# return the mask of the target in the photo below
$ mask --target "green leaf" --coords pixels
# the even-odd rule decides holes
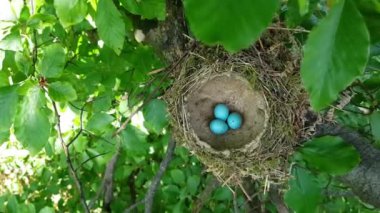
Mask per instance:
[[[164,64],[155,53],[154,49],[148,46],[143,46],[141,45],[136,48],[125,57],[130,64],[137,72],[134,77],[133,80],[137,80],[141,82],[142,80],[140,79],[145,79],[148,72],[164,67]],[[143,77],[141,76],[139,75],[143,75]]]
[[[28,7],[27,6],[23,6],[21,11],[20,13],[19,22],[23,24],[26,24],[27,21],[30,17],[30,11]]]
[[[18,213],[18,209],[19,205],[17,200],[15,196],[13,195],[8,199],[7,208],[7,212],[12,213]]]
[[[327,17],[321,21],[319,25],[310,33],[309,38],[305,46],[304,57],[301,67],[301,76],[304,84],[310,96],[312,107],[316,110],[320,110],[327,106],[338,97],[339,92],[346,88],[349,85],[363,72],[369,56],[369,35],[362,17],[351,0],[341,0],[331,10]]]
[[[85,0],[54,0],[54,6],[56,10],[57,15],[62,25],[66,28],[72,25],[78,24],[79,23],[85,19],[87,12],[87,4]]]
[[[97,112],[104,111],[105,111],[109,110],[112,106],[112,93],[105,92],[103,95],[96,97],[94,101],[93,102],[93,111]]]
[[[215,190],[213,197],[216,200],[221,201],[225,201],[232,200],[232,195],[233,197],[231,190],[229,188],[225,187],[219,187],[219,188]]]
[[[189,23],[191,31],[193,32],[196,38],[209,45],[220,44],[224,46],[228,51],[235,52],[241,49],[249,47],[260,35],[270,23],[279,5],[279,0],[241,0],[237,2],[234,0],[206,0],[185,0],[184,3],[185,13]]]
[[[308,13],[309,7],[309,0],[296,0],[298,1],[299,11],[300,15],[302,16]]]
[[[27,26],[28,26],[35,29],[43,29],[46,27],[51,27],[55,24],[57,20],[55,16],[50,14],[46,14],[39,13],[32,15],[27,22]]]
[[[18,212],[22,212],[35,213],[36,211],[34,205],[29,203],[30,204],[27,204],[23,203],[25,204],[20,204],[18,207]]]
[[[89,142],[86,137],[81,135],[82,136],[79,136],[73,144],[75,151],[81,153],[85,151],[88,146],[88,142]]]
[[[12,33],[8,35],[1,39],[0,40],[0,49],[3,50],[20,51],[22,50],[21,36],[20,36],[19,32],[12,32]]]
[[[123,48],[124,42],[126,35],[126,29],[121,15],[112,1],[108,0],[99,0],[97,8],[97,11],[95,19],[96,27],[97,25],[99,35],[106,45],[110,47],[114,50],[116,54],[120,54]]]
[[[45,145],[48,141],[51,127],[46,110],[46,100],[44,94],[38,86],[34,86],[29,89],[25,97],[24,97],[15,119],[15,134],[18,140],[33,154],[38,153]]]
[[[2,69],[3,65],[3,61],[5,58],[5,51],[1,50],[0,51],[0,72]]]
[[[181,185],[185,183],[185,176],[182,170],[176,169],[174,169],[170,171],[170,175],[172,178],[174,182],[175,183],[179,185]]]
[[[8,141],[10,137],[10,131],[8,130],[0,130],[0,145],[3,143]]]
[[[9,131],[10,128],[12,124],[16,113],[18,100],[17,88],[13,86],[9,87],[1,87],[0,90],[0,132]]]
[[[54,208],[46,206],[40,210],[39,213],[55,213],[55,212]]]
[[[380,113],[379,111],[375,111],[377,112],[372,113],[370,117],[370,121],[372,134],[375,140],[380,140]]]
[[[90,131],[101,133],[103,133],[107,130],[106,127],[112,124],[111,123],[113,120],[114,122],[114,117],[108,114],[104,113],[96,113],[88,121],[86,129]]]
[[[168,125],[167,108],[166,104],[163,100],[154,99],[145,106],[143,110],[144,120],[145,118],[144,125],[145,127],[157,134],[160,134],[164,128]]]
[[[337,137],[329,136],[325,136],[323,137],[314,139],[305,143],[299,151],[302,155],[303,159],[307,162],[309,166],[323,172],[326,172],[332,175],[338,175],[346,173],[351,170],[359,163],[360,157],[359,155],[353,146],[344,142],[341,138]]]
[[[190,194],[194,196],[195,195],[196,195],[198,188],[198,187],[200,183],[200,176],[194,175],[190,176],[187,180],[187,188]]]
[[[63,71],[65,64],[66,60],[65,53],[64,49],[61,44],[56,43],[48,46],[43,49],[43,55],[38,64],[37,68],[45,78],[56,78],[60,77]]]
[[[147,135],[143,132],[137,128],[131,125],[128,125],[122,133],[122,138],[123,143],[122,144],[125,149],[129,151],[133,152],[137,154],[143,154],[147,152],[149,146],[148,145],[146,141]]]
[[[366,23],[366,24],[371,36],[371,43],[375,43],[380,41],[380,30],[379,32],[380,24],[380,20],[379,22],[380,16],[380,1],[378,0],[354,0],[357,5]]]
[[[320,0],[289,0],[287,4],[286,20],[286,24],[291,27],[295,27],[300,24],[309,19],[316,6],[318,5],[319,1]]]
[[[4,87],[9,85],[9,80],[8,75],[9,77],[8,72],[4,71],[0,71],[0,87]]]
[[[32,63],[31,58],[28,57],[25,53],[21,52],[16,52],[15,57],[16,67],[17,65],[18,70],[22,72],[23,74],[28,75],[31,73],[32,69]]]
[[[308,171],[302,168],[294,167],[292,173],[293,177],[289,181],[289,185],[290,189],[286,193],[284,198],[287,205],[297,213],[304,213],[317,212],[318,205],[322,200],[322,195],[321,197],[322,189],[318,184],[315,177]]]
[[[49,94],[51,98],[55,101],[60,102],[65,102],[72,101],[77,99],[77,95],[75,90],[71,84],[67,82],[63,82],[57,81],[59,82],[54,82],[49,84],[48,87]]]
[[[165,0],[142,0],[144,1],[138,0],[122,0],[120,1],[123,7],[127,9],[130,13],[137,15],[141,15],[144,18],[149,19],[153,19],[164,20],[166,15],[166,4]]]

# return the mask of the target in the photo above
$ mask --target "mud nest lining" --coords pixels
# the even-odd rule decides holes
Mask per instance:
[[[282,182],[288,178],[288,156],[293,153],[293,149],[301,137],[306,136],[305,123],[302,118],[309,108],[306,95],[301,86],[299,70],[300,49],[292,34],[286,31],[271,30],[264,34],[258,43],[249,49],[238,54],[228,54],[220,48],[211,48],[199,47],[185,58],[173,75],[175,82],[165,95],[165,99],[168,103],[172,119],[173,135],[177,141],[186,147],[221,181],[228,184],[235,185],[243,177],[249,176],[255,179]],[[214,136],[207,127],[213,116],[212,110],[216,103],[226,103],[234,111],[240,112],[245,119],[241,129],[234,131],[230,131],[224,136]]]

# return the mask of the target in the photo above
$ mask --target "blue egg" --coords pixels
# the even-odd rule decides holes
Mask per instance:
[[[228,130],[228,126],[225,121],[219,119],[215,119],[210,122],[210,129],[212,133],[216,135],[220,135],[225,134]]]
[[[223,104],[217,104],[214,109],[214,114],[215,118],[220,119],[224,121],[226,121],[228,117],[229,113],[229,107],[228,109],[227,105]]]
[[[230,128],[235,130],[240,128],[242,124],[242,117],[239,113],[235,112],[232,113],[228,116],[227,121],[228,125]]]

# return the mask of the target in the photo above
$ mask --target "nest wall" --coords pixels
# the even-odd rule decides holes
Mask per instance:
[[[292,153],[299,140],[307,134],[307,128],[303,119],[304,114],[308,111],[309,105],[306,94],[302,88],[299,73],[300,47],[291,33],[287,31],[272,30],[265,33],[257,43],[249,49],[237,54],[228,54],[218,47],[212,48],[198,47],[188,55],[173,73],[174,84],[166,93],[164,97],[168,104],[171,115],[174,139],[189,149],[192,154],[196,155],[201,162],[206,165],[207,170],[211,172],[222,182],[233,185],[238,183],[241,178],[249,176],[259,180],[269,180],[273,182],[282,182],[288,178],[288,158]],[[244,107],[240,107],[243,111],[243,116],[252,116],[246,110],[256,110],[254,114],[261,113],[261,117],[252,128],[252,132],[246,130],[243,134],[251,134],[251,140],[239,144],[240,139],[247,139],[242,136],[235,141],[238,145],[229,145],[218,147],[218,140],[200,134],[199,127],[205,128],[204,122],[208,119],[213,110],[199,108],[205,119],[197,126],[193,120],[194,113],[189,109],[192,102],[193,96],[199,96],[204,88],[217,78],[233,79],[249,86],[246,90],[257,100],[252,106],[252,101]],[[232,101],[243,97],[243,95],[237,98],[233,88],[226,91],[222,98],[206,95],[211,101],[217,102],[221,100],[228,103],[237,103]],[[228,145],[228,139],[223,142]],[[238,103],[235,108],[240,108]]]

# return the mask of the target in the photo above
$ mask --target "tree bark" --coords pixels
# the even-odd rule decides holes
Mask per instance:
[[[157,27],[149,30],[146,36],[146,42],[153,46],[157,52],[162,55],[165,60],[170,64],[174,62],[183,55],[186,47],[185,46],[188,41],[185,36],[187,33],[187,29],[184,16],[183,9],[182,0],[167,0],[166,5],[167,15],[165,21],[159,23]]]

